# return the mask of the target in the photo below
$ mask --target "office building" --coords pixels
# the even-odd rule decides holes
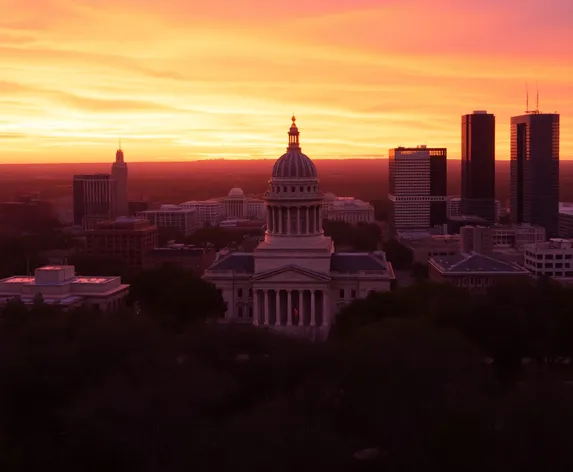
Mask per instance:
[[[207,226],[218,226],[220,222],[224,219],[225,211],[224,202],[216,199],[209,199],[211,200],[197,201],[189,201],[180,204],[184,208],[188,208],[196,210],[196,216],[198,224],[202,227]]]
[[[443,148],[428,148],[424,145],[414,148],[400,147],[389,151],[389,198],[391,205],[393,230],[420,228],[427,228],[447,223],[447,150]]]
[[[555,238],[545,242],[540,242],[525,245],[525,266],[535,277],[569,278],[573,278],[573,239],[561,239]]]
[[[549,238],[554,237],[558,234],[559,218],[559,114],[544,114],[536,111],[511,118],[511,152],[510,175],[510,214],[512,223],[528,223],[544,227]]]
[[[462,117],[461,203],[461,210],[463,215],[469,215],[481,217],[491,224],[495,223],[495,116],[484,111],[475,111]]]
[[[145,256],[148,252],[158,246],[158,231],[156,226],[151,224],[148,220],[132,217],[121,217],[114,220],[101,222],[97,224],[95,228],[86,232],[86,250],[89,255],[121,259],[134,269],[143,268]]]
[[[130,216],[129,212],[128,197],[128,168],[126,163],[124,160],[124,154],[120,144],[119,148],[116,152],[116,156],[115,161],[112,165],[111,176],[117,183],[117,187],[115,216]]]
[[[184,236],[190,236],[197,228],[197,223],[196,210],[192,208],[187,208],[177,205],[163,205],[157,210],[148,210],[137,213],[137,217],[149,220],[151,224],[157,226],[160,231],[164,230],[178,233]]]
[[[84,231],[86,231],[94,228],[98,222],[109,220],[115,218],[117,191],[117,181],[113,179],[110,174],[94,174],[90,175],[74,175],[73,180],[73,199],[74,225],[81,226]]]

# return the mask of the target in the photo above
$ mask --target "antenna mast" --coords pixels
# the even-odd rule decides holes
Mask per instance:
[[[537,81],[537,86],[536,103],[536,113],[540,113],[539,108],[539,88],[538,83]]]
[[[528,88],[528,84],[526,80],[526,108],[525,112],[526,114],[529,113],[529,99]]]

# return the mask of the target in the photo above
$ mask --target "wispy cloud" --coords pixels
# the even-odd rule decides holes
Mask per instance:
[[[290,115],[294,110],[298,117],[305,151],[314,158],[386,155],[388,148],[401,144],[448,145],[452,157],[460,154],[460,114],[486,108],[497,115],[498,159],[509,157],[509,117],[523,110],[526,81],[540,84],[542,109],[562,112],[562,156],[573,158],[573,130],[568,117],[573,115],[573,62],[571,56],[573,10],[569,0],[549,0],[545,3],[526,0],[483,0],[476,2],[413,0],[294,0],[279,2],[264,0],[193,2],[184,0],[3,0],[0,21],[0,88],[2,159],[23,161],[100,160],[113,151],[117,136],[123,136],[127,153],[135,160],[247,156],[273,158],[283,152]]]

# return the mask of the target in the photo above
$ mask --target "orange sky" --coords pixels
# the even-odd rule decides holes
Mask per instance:
[[[530,81],[530,103],[535,103],[535,81],[539,81],[541,111],[561,113],[561,157],[573,157],[573,2],[569,0],[481,0],[477,2],[441,0],[210,0],[0,0],[0,162],[97,162],[113,159],[118,137],[122,137],[128,161],[258,157],[277,158],[285,149],[291,112],[297,115],[303,150],[312,158],[367,157],[386,156],[389,147],[423,144],[448,147],[450,157],[460,156],[460,115],[483,108],[497,115],[497,159],[508,159],[509,117],[525,109],[525,81]]]

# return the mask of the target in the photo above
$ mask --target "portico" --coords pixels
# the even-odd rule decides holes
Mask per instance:
[[[263,288],[254,290],[253,306],[254,306],[253,324],[259,326],[328,326],[330,322],[327,291],[320,289],[294,289],[277,289]]]

